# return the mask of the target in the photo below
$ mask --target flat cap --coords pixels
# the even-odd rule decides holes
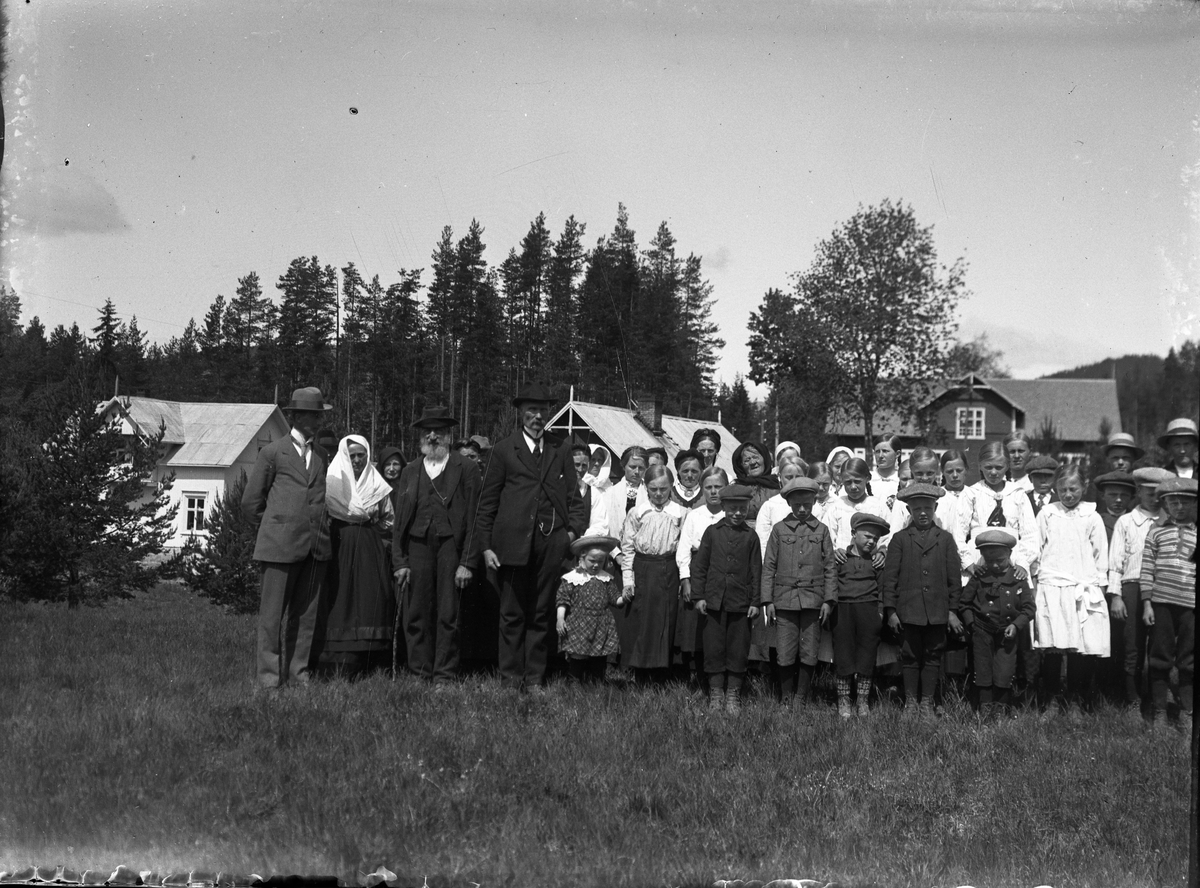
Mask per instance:
[[[1158,486],[1164,481],[1175,475],[1162,467],[1144,467],[1135,469],[1132,474],[1133,479],[1137,485]]]
[[[1162,482],[1157,489],[1160,499],[1171,495],[1196,498],[1198,483],[1196,479],[1190,479],[1174,476]]]
[[[805,477],[798,477],[787,482],[781,490],[781,494],[789,503],[794,498],[802,494],[811,494],[815,497],[818,491],[818,485],[815,480]]]
[[[873,527],[880,530],[884,534],[890,531],[890,523],[885,519],[879,516],[865,512],[855,512],[851,517],[851,526],[852,530],[856,531],[862,526]]]
[[[1038,455],[1030,459],[1026,464],[1026,474],[1052,474],[1056,473],[1059,467],[1059,463],[1054,458],[1042,455]]]
[[[1101,491],[1104,487],[1111,486],[1118,486],[1125,487],[1132,491],[1136,491],[1137,484],[1132,475],[1125,472],[1115,471],[1098,476],[1094,482],[1097,489]]]
[[[941,488],[935,485],[922,482],[915,482],[906,487],[898,492],[896,496],[899,500],[906,502],[916,499],[931,499],[935,500],[945,495],[945,491]]]
[[[1006,530],[998,528],[991,528],[980,533],[975,536],[975,542],[976,548],[983,548],[989,546],[1002,546],[1011,549],[1017,544],[1017,538],[1010,532]]]
[[[753,490],[749,486],[735,483],[726,486],[721,489],[719,495],[722,502],[728,502],[749,501],[753,495]]]

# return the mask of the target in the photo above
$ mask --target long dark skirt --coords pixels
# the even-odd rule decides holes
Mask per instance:
[[[671,664],[679,610],[679,583],[678,568],[673,553],[659,556],[636,554],[633,562],[635,596],[627,618],[633,624],[634,636],[628,663],[633,668],[649,669],[668,668]]]
[[[323,610],[323,654],[390,652],[395,618],[395,604],[390,566],[385,546],[377,530],[372,524],[355,525],[333,519],[331,524],[332,562],[325,584],[325,606]]]

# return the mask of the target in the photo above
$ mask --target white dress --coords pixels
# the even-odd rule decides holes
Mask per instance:
[[[776,523],[792,514],[792,509],[790,505],[781,494],[776,494],[762,504],[755,520],[755,529],[760,541],[761,552],[765,558],[767,542],[770,536],[771,530]]]
[[[852,543],[851,518],[855,512],[866,512],[891,523],[891,510],[885,500],[875,495],[868,495],[855,504],[846,495],[842,494],[836,498],[836,503],[831,509],[832,516],[836,529],[830,528],[835,548],[845,549]],[[879,540],[877,548],[885,548],[891,537],[891,532]]]
[[[989,520],[998,503],[1005,521],[1003,527],[1017,537],[1018,541],[1012,555],[1012,562],[1027,570],[1038,557],[1041,543],[1038,528],[1038,523],[1026,490],[1016,482],[1007,482],[1002,490],[997,494],[981,480],[969,488],[970,499],[962,504],[968,515],[966,524],[969,540],[959,552],[965,568],[978,562],[979,556],[974,541],[980,532],[987,529]]]
[[[1034,647],[1106,657],[1110,656],[1110,630],[1108,606],[1105,597],[1108,568],[1108,545],[1106,531],[1094,503],[1081,503],[1069,510],[1057,502],[1043,507],[1037,519],[1041,544],[1036,600]]]

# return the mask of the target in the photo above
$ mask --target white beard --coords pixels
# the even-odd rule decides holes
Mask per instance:
[[[420,450],[423,456],[434,462],[440,462],[447,458],[449,450],[449,443],[431,443],[427,440],[422,440],[420,446]]]

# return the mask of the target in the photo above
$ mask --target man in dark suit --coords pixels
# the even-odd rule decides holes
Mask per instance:
[[[450,449],[451,429],[458,424],[446,407],[426,408],[412,427],[421,430],[420,447],[422,459],[409,462],[402,471],[396,498],[396,518],[393,531],[393,564],[401,599],[409,669],[420,677],[443,683],[455,680],[459,665],[459,605],[461,591],[470,583],[479,554],[467,547],[468,528],[477,508],[481,479],[477,463]]]
[[[290,435],[262,448],[247,482],[241,505],[246,516],[258,529],[254,557],[262,569],[260,607],[257,634],[257,680],[261,687],[275,688],[291,680],[304,685],[310,680],[309,662],[318,615],[320,594],[331,552],[328,522],[325,510],[325,490],[328,454],[313,442],[314,434],[332,405],[325,404],[319,388],[311,387],[295,390],[285,410],[292,424]]]
[[[521,429],[495,444],[488,460],[473,531],[486,566],[497,570],[500,582],[500,620],[498,661],[502,686],[519,689],[540,687],[544,683],[555,592],[570,542],[583,534],[588,522],[569,451],[562,441],[543,434],[553,399],[543,384],[528,384],[513,398]]]

